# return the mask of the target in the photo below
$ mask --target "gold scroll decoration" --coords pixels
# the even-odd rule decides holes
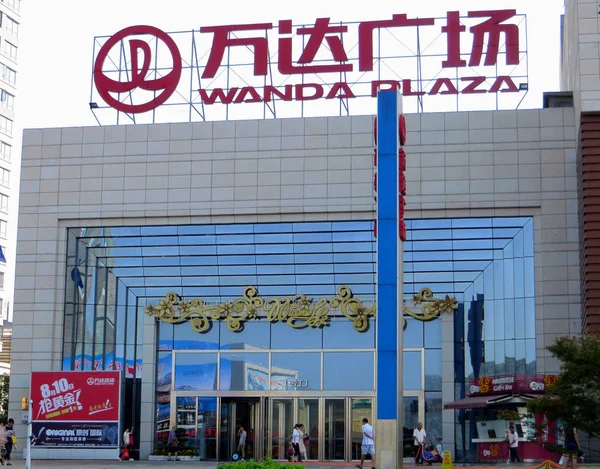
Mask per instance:
[[[226,327],[233,332],[242,331],[244,322],[258,318],[258,310],[263,308],[268,322],[282,322],[297,330],[308,327],[317,328],[328,326],[330,322],[330,311],[339,309],[352,323],[355,330],[362,333],[369,328],[369,317],[375,317],[376,305],[367,306],[354,296],[349,286],[339,286],[338,294],[330,299],[322,298],[315,301],[306,295],[299,295],[288,297],[263,299],[259,295],[257,288],[250,286],[246,287],[241,298],[215,305],[207,305],[201,298],[189,301],[181,300],[176,293],[171,292],[155,306],[147,306],[146,313],[164,322],[174,324],[189,321],[193,330],[199,333],[207,331],[211,325],[210,320],[225,320]]]
[[[410,309],[404,308],[403,311],[404,315],[425,322],[431,321],[440,317],[444,313],[450,313],[458,308],[458,304],[457,300],[446,295],[444,299],[438,299],[433,297],[433,292],[428,288],[424,288],[419,291],[419,293],[413,296],[413,301],[415,306],[421,306],[420,312],[411,311]],[[407,323],[404,318],[404,329],[406,329]]]

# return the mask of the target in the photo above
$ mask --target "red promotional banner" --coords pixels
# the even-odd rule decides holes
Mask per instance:
[[[32,372],[31,377],[31,400],[33,401],[32,420],[45,422],[50,421],[67,421],[106,422],[119,420],[120,372],[110,371],[81,372],[77,371],[60,371],[58,372]]]
[[[478,395],[515,393],[534,394],[543,394],[547,388],[551,387],[558,379],[558,375],[538,375],[517,374],[513,375],[508,375],[488,376],[477,378],[471,378],[470,383],[470,396]]]

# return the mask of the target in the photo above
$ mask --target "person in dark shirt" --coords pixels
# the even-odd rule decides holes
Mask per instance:
[[[11,454],[13,447],[13,438],[15,434],[14,429],[14,419],[10,418],[6,427],[7,434],[6,453],[5,460],[7,465],[12,465],[11,460]]]
[[[571,459],[572,461],[572,468],[576,469],[579,449],[579,441],[577,433],[575,428],[568,425],[564,425],[562,429],[563,438],[564,444],[564,458],[563,469],[566,469],[568,466]]]

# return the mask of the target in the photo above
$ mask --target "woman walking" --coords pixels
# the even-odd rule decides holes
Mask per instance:
[[[561,429],[563,430],[564,452],[564,458],[563,469],[567,469],[570,460],[572,460],[572,468],[576,469],[577,465],[577,461],[579,449],[579,439],[576,430],[576,428],[566,425]]]

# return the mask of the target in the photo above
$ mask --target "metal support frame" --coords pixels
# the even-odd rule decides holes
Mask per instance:
[[[394,61],[401,59],[416,59],[416,90],[422,92],[435,81],[439,74],[434,72],[424,72],[423,60],[436,58],[442,60],[446,55],[427,51],[437,39],[428,44],[422,44],[422,29],[419,25],[413,28],[389,28],[385,30],[405,50],[409,52],[390,54],[382,50],[381,40],[382,30],[377,30],[377,44],[374,48],[374,60],[376,64],[374,71],[358,74],[358,70],[351,72],[357,74],[348,85],[353,88],[356,98],[372,98],[365,90],[372,80],[393,79],[401,80],[407,75],[395,70]],[[198,95],[198,89],[201,85],[201,72],[205,66],[199,62],[205,58],[207,53],[199,52],[198,45],[200,38],[198,29],[168,33],[173,37],[187,36],[191,46],[189,60],[184,60],[182,78],[189,79],[189,89],[185,93],[177,91],[162,107],[187,106],[186,122],[213,120]],[[99,125],[105,124],[138,123],[137,115],[125,113],[125,123],[121,118],[121,112],[112,109],[107,105],[96,102],[99,98],[95,92],[93,69],[92,65],[90,96],[90,108]],[[243,80],[236,71],[240,67],[247,67],[251,64],[232,60],[230,48],[228,48],[225,62],[215,79],[224,73],[226,80],[224,90],[228,91],[237,85],[232,84],[232,74]],[[124,39],[119,44],[119,58],[117,64],[109,58],[112,72],[118,72],[118,79],[131,80],[131,60],[126,58]],[[524,27],[525,46],[519,51],[525,71],[510,76],[515,80],[528,80],[529,70],[526,14],[519,14],[520,22]],[[273,65],[278,63],[272,59],[277,55],[268,53],[268,73],[261,82],[263,86],[276,86]],[[158,39],[153,38],[154,68],[150,71],[155,79],[160,77],[164,70],[159,63]],[[277,98],[270,102],[263,102],[262,118],[277,118]],[[351,115],[349,98],[339,98],[338,116]],[[350,50],[357,49],[356,39],[348,32],[339,34],[340,39],[348,45]],[[417,45],[415,53],[398,36],[412,34]],[[96,56],[100,47],[108,40],[110,36],[99,36],[94,39],[93,55]],[[424,112],[424,96],[418,96],[416,100],[418,113]],[[328,87],[334,85],[334,79],[326,79],[316,76],[323,86]],[[450,78],[458,88],[461,83],[458,68],[454,77]],[[118,98],[133,103],[132,91]],[[300,101],[299,116],[304,118],[306,102]],[[161,122],[155,108],[152,112],[151,123]],[[347,83],[348,73],[332,74]],[[339,22],[340,25],[357,27],[360,22]],[[331,63],[329,59],[317,58],[313,64]],[[501,93],[495,93],[496,109],[500,107]],[[528,90],[524,90],[522,98],[516,106],[518,108],[527,95]],[[225,118],[229,119],[229,104],[225,104]],[[436,25],[444,21],[446,17],[435,17]],[[284,81],[277,86],[282,86],[292,76],[281,76]],[[305,84],[305,75],[301,75],[297,84]],[[460,100],[458,95],[454,110],[459,111]],[[348,61],[357,65],[357,57],[350,57]],[[506,51],[499,50],[499,61],[505,55]],[[303,34],[302,47],[306,46],[306,38]],[[473,75],[479,75],[477,71],[469,67]],[[357,86],[363,86],[363,92],[357,92]],[[364,112],[360,105],[355,107],[360,112]],[[309,25],[298,24],[293,27],[304,27]],[[106,114],[114,116],[105,121]],[[264,34],[268,38],[269,31],[265,29]],[[499,72],[496,65],[496,77]],[[231,37],[238,37],[233,32]],[[325,41],[322,48],[327,48]],[[278,30],[276,25],[272,31]]]

